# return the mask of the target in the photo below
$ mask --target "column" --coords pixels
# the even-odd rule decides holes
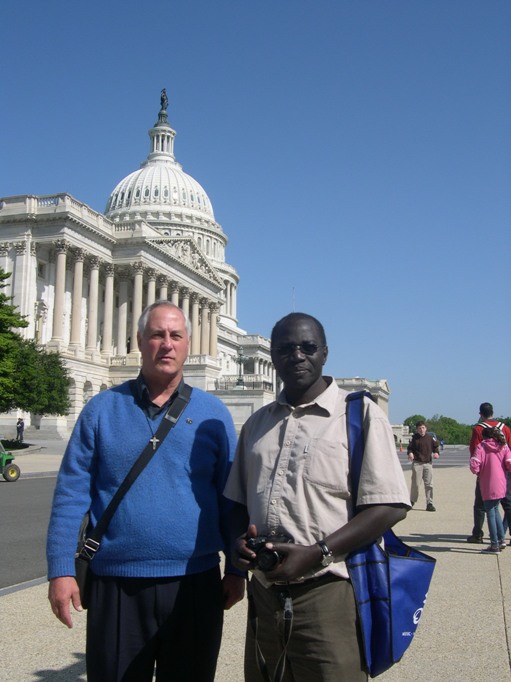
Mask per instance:
[[[52,340],[59,341],[63,340],[64,299],[65,291],[66,261],[66,257],[68,246],[64,241],[59,241],[55,243],[55,248],[57,256],[56,261],[56,270],[53,315]]]
[[[101,348],[101,352],[105,355],[111,355],[112,351],[113,312],[114,296],[114,266],[108,263],[105,267],[105,273],[106,277],[105,282],[105,296],[104,307],[103,330]]]
[[[12,279],[13,285],[11,288],[14,298],[13,304],[18,307],[18,313],[24,316],[29,316],[32,312],[30,308],[31,302],[31,286],[30,277],[31,273],[30,262],[31,242],[24,240],[14,244],[16,253],[15,266],[12,273]],[[27,338],[27,328],[23,328],[17,332],[22,336]]]
[[[225,281],[225,288],[224,292],[225,298],[224,309],[224,313],[226,316],[230,316],[230,283],[227,281]]]
[[[76,347],[80,346],[81,338],[82,306],[83,282],[83,271],[85,252],[81,249],[74,249],[74,271],[72,297],[71,329],[70,344]]]
[[[232,287],[232,299],[231,303],[232,307],[232,317],[237,320],[237,289],[235,284],[233,284]]]
[[[148,280],[147,287],[147,306],[151,305],[155,302],[156,298],[156,271],[153,269],[146,269],[146,275]]]
[[[203,355],[209,355],[209,301],[205,298],[200,299],[201,309],[201,317],[200,321],[201,327],[200,353]]]
[[[189,308],[190,296],[190,291],[188,288],[184,288],[181,290],[182,298],[182,303],[181,308],[185,316],[188,318],[190,314]]]
[[[219,305],[216,303],[210,303],[209,309],[210,313],[210,325],[209,348],[209,352],[210,356],[216,359],[218,351],[217,346],[217,318],[219,309]]]
[[[97,349],[98,306],[99,282],[99,258],[95,257],[89,258],[90,268],[89,287],[88,310],[88,318],[87,341],[86,350],[93,351]]]
[[[198,355],[200,352],[200,340],[199,317],[199,295],[196,293],[191,293],[191,324],[192,328],[191,347],[191,355]]]
[[[171,301],[174,305],[179,306],[179,286],[178,282],[174,281],[172,281],[170,285],[171,291]]]
[[[117,342],[117,354],[121,356],[126,355],[127,349],[127,331],[128,309],[128,285],[129,271],[125,270],[121,270],[119,273],[119,300],[118,319]]]
[[[157,279],[157,283],[159,288],[158,296],[159,300],[168,300],[168,290],[169,278],[163,275],[159,275]]]
[[[130,353],[138,352],[137,336],[138,326],[138,320],[142,312],[143,284],[144,265],[140,262],[139,262],[132,265],[134,273],[134,282],[133,305],[132,313],[131,336],[131,342]]]

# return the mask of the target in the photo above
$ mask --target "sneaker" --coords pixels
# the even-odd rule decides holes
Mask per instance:
[[[490,545],[483,550],[484,552],[493,553],[500,553],[501,550],[500,549],[499,545]]]
[[[432,503],[428,503],[430,504],[427,504],[426,511],[431,512],[435,512],[436,510],[436,509]]]
[[[503,541],[499,541],[499,547],[501,551],[505,549],[506,548],[506,544],[505,540],[501,540]]]
[[[466,541],[470,543],[479,544],[483,544],[483,536],[476,536],[472,535],[468,537],[467,537]]]

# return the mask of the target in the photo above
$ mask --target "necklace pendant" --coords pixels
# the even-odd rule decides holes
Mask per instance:
[[[159,438],[158,440],[154,434],[153,436],[150,440],[149,438],[149,442],[151,442],[153,446],[153,451],[156,450],[157,445],[160,441]]]

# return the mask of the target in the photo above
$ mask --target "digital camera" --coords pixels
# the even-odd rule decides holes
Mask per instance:
[[[282,556],[274,549],[269,549],[265,547],[266,543],[293,543],[293,540],[289,535],[281,535],[266,536],[262,535],[247,539],[247,546],[256,553],[256,557],[253,562],[252,567],[257,568],[265,572],[274,569],[282,560]]]

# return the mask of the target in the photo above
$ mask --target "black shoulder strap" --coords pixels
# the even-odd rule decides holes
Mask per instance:
[[[189,385],[183,384],[182,388],[170,406],[159,426],[153,438],[149,441],[140,455],[135,462],[109,503],[103,514],[85,542],[81,553],[87,558],[91,559],[99,547],[100,541],[121,501],[142,471],[149,462],[171,429],[177,422],[190,400],[192,389]]]

